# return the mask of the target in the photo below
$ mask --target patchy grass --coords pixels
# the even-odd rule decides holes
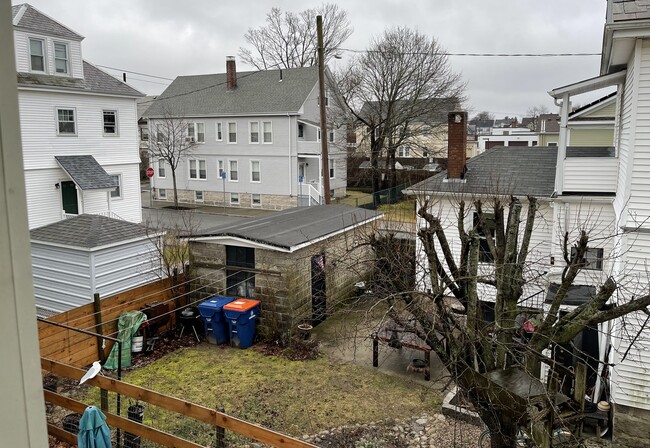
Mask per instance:
[[[390,221],[414,223],[416,222],[415,200],[408,200],[393,204],[382,204],[377,209],[385,214],[384,219]]]
[[[352,190],[347,189],[345,198],[337,198],[334,202],[338,204],[342,204],[356,207],[367,204],[372,204],[373,200],[371,194],[365,193],[360,191]]]
[[[424,387],[379,372],[370,368],[341,363],[331,362],[325,357],[309,361],[290,361],[284,358],[265,355],[253,349],[239,350],[202,344],[196,347],[178,350],[145,367],[127,374],[125,381],[212,408],[223,407],[227,413],[281,432],[297,436],[315,433],[335,426],[417,415],[440,404],[440,396]],[[156,426],[176,434],[192,435],[191,440],[204,439],[197,432],[203,432],[185,419],[177,419],[157,413]]]

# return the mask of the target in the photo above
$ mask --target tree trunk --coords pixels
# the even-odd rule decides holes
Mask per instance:
[[[177,182],[175,169],[172,169],[173,188],[174,192],[174,208],[178,210],[179,205],[178,204],[177,185]]]
[[[370,155],[372,182],[373,204],[378,207],[379,201],[378,193],[381,189],[380,182],[381,184],[381,173],[379,169],[379,141],[374,138],[374,135],[371,139],[371,157]]]

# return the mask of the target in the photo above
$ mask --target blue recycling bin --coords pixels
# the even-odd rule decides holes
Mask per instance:
[[[214,344],[223,344],[229,342],[229,336],[228,325],[223,313],[223,306],[235,300],[235,297],[218,296],[214,296],[199,304],[198,308],[203,321],[206,335],[208,342]]]
[[[239,298],[223,306],[223,310],[229,327],[231,345],[237,347],[244,349],[249,347],[253,344],[256,331],[256,321],[259,315],[260,309],[260,301],[248,299]]]

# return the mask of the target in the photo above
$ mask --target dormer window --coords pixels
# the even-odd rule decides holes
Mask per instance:
[[[69,64],[68,45],[64,43],[58,42],[54,42],[55,64],[55,70],[57,74],[69,74]]]
[[[45,72],[44,41],[40,39],[29,38],[30,48],[30,57],[31,71]]]

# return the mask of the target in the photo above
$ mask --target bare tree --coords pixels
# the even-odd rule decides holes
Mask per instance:
[[[446,112],[459,106],[465,87],[458,75],[452,71],[444,50],[434,38],[430,38],[419,32],[406,28],[395,28],[386,31],[372,41],[370,46],[363,55],[353,59],[349,65],[336,74],[341,108],[349,114],[351,121],[355,121],[368,131],[366,137],[369,141],[373,193],[381,189],[381,171],[379,167],[379,158],[386,151],[390,173],[390,185],[395,185],[395,152],[402,145],[424,145],[424,140],[446,128]]]
[[[553,420],[559,418],[555,402],[558,383],[556,379],[563,367],[543,353],[550,347],[571,343],[574,337],[589,327],[617,319],[639,310],[649,314],[650,295],[637,295],[614,304],[617,291],[623,298],[626,290],[622,278],[604,274],[591,299],[565,313],[560,314],[560,307],[566,304],[569,291],[589,263],[588,247],[614,235],[603,236],[594,223],[598,216],[591,216],[572,230],[559,228],[562,259],[557,288],[547,291],[547,273],[535,256],[532,240],[541,215],[537,198],[485,194],[472,197],[468,204],[463,196],[456,198],[453,210],[445,210],[440,203],[425,201],[417,213],[424,222],[417,234],[423,250],[428,282],[427,293],[408,291],[392,267],[378,284],[386,288],[383,294],[389,305],[389,313],[396,322],[416,334],[431,347],[449,371],[453,380],[471,402],[490,431],[492,447],[515,447],[519,425],[531,424],[533,437],[538,446],[549,446]],[[368,239],[384,266],[403,263],[398,251],[391,250],[395,241],[390,236]],[[511,388],[504,384],[513,372],[528,380],[542,390],[534,399],[524,400]],[[547,310],[523,307],[532,285],[545,295]],[[487,322],[482,315],[480,303],[487,287],[491,289],[494,300],[494,322]],[[538,381],[540,362],[551,366],[546,386]],[[467,226],[468,216],[473,216],[473,225]],[[462,304],[459,311],[454,302]]]
[[[324,52],[326,61],[333,57],[341,45],[353,33],[346,11],[342,10],[335,4],[328,3],[316,8],[309,8],[297,14],[292,12],[282,12],[280,8],[274,7],[267,15],[266,20],[267,24],[256,29],[250,28],[244,36],[247,42],[251,45],[252,49],[241,47],[239,53],[243,61],[259,70],[274,68],[288,68],[312,66],[316,64],[317,39],[316,34],[316,15],[323,15]]]
[[[177,178],[176,171],[181,161],[191,153],[195,146],[194,132],[190,125],[185,119],[173,116],[170,112],[165,112],[162,118],[150,120],[152,128],[150,135],[151,135],[149,144],[151,157],[155,160],[161,160],[168,165],[171,171],[172,175],[174,195],[174,207],[178,210]]]
[[[540,115],[549,113],[549,110],[547,106],[543,104],[539,104],[539,105],[532,106],[528,108],[526,113],[528,118],[529,117],[536,118]]]
[[[488,121],[492,120],[493,121],[495,119],[495,115],[492,113],[488,111],[482,111],[478,113],[470,120],[470,123],[477,121]]]

